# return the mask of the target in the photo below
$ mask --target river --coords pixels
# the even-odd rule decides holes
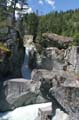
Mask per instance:
[[[39,120],[37,119],[38,115],[38,110],[39,108],[51,106],[51,103],[41,103],[43,104],[38,104],[30,105],[23,107],[18,108],[14,110],[11,112],[0,113],[0,120]]]

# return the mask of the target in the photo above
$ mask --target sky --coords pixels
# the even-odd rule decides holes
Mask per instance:
[[[29,10],[31,12],[36,12],[38,9],[38,14],[41,15],[42,14],[46,14],[52,11],[67,11],[67,10],[79,8],[79,0],[28,0]]]

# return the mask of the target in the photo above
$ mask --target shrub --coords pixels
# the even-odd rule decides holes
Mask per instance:
[[[77,33],[72,37],[74,38],[73,42],[73,46],[74,45],[78,46],[79,44],[79,33]]]

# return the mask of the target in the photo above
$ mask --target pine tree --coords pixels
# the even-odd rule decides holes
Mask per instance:
[[[13,15],[13,25],[15,22],[15,11],[19,11],[20,14],[21,12],[24,8],[23,7],[26,3],[27,5],[27,0],[8,0],[8,4],[10,1],[10,6],[7,6],[9,13],[10,11]],[[16,7],[17,2],[18,3],[20,3],[21,7],[19,8]],[[21,13],[20,16],[21,18]]]
[[[5,13],[6,9],[6,0],[0,0],[0,22],[4,20],[6,17],[6,11]]]

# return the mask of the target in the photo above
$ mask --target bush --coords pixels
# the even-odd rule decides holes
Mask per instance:
[[[79,33],[77,33],[72,37],[74,38],[73,42],[73,46],[74,45],[78,46],[79,44]]]

